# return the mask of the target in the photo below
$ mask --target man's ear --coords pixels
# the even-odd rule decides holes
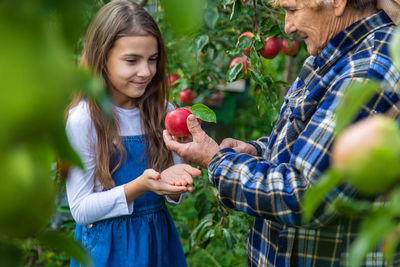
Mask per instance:
[[[338,17],[342,16],[345,10],[345,8],[347,4],[347,0],[332,0],[332,4],[334,15]]]

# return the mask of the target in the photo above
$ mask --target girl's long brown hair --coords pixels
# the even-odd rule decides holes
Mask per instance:
[[[108,85],[106,64],[108,55],[116,40],[124,36],[150,35],[156,38],[158,42],[158,54],[157,71],[151,82],[142,96],[135,101],[140,111],[142,131],[148,143],[147,149],[148,167],[159,171],[173,164],[172,154],[166,147],[163,141],[162,134],[164,127],[164,121],[168,105],[169,90],[166,75],[167,59],[164,45],[159,28],[154,20],[139,4],[126,0],[116,0],[110,2],[101,8],[88,28],[81,60],[81,64],[91,69],[104,80],[105,84]],[[95,148],[96,164],[94,175],[107,190],[116,186],[111,174],[119,168],[123,161],[125,151],[119,133],[119,121],[114,113],[111,119],[106,118],[94,99],[87,98],[91,117],[96,131],[97,137]],[[121,156],[117,166],[110,166],[110,161],[116,155],[117,149]],[[84,96],[78,95],[71,103],[70,108],[83,100]]]

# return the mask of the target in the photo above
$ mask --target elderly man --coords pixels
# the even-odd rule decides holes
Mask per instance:
[[[180,143],[164,130],[164,139],[168,147],[189,162],[208,168],[209,178],[219,191],[220,198],[226,206],[254,216],[254,221],[248,240],[248,266],[341,266],[345,264],[348,249],[358,232],[359,221],[338,216],[331,216],[324,212],[324,206],[338,195],[362,198],[354,189],[346,185],[342,185],[326,196],[325,202],[315,213],[310,224],[302,224],[302,201],[305,191],[312,186],[329,166],[330,149],[334,138],[335,121],[334,112],[346,88],[355,81],[370,80],[379,80],[382,89],[363,109],[357,120],[376,113],[383,113],[399,101],[400,75],[388,55],[388,43],[393,34],[395,26],[386,13],[376,9],[376,0],[276,0],[278,4],[286,11],[285,30],[288,34],[296,34],[304,41],[311,56],[306,60],[298,77],[287,94],[278,120],[271,134],[255,141],[247,142],[231,139],[224,140],[220,146],[202,131],[196,119],[191,115],[188,119],[188,126],[193,136],[193,140],[187,143]],[[400,265],[400,255],[396,255],[391,263],[386,262],[378,247],[375,253],[370,253],[365,262],[366,266]]]

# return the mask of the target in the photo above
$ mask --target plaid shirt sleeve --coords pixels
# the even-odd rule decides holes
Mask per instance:
[[[267,152],[267,148],[269,139],[269,135],[266,135],[260,138],[256,141],[248,141],[249,144],[253,145],[256,149],[259,156],[263,155]]]

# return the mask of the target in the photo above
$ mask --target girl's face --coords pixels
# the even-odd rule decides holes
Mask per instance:
[[[119,38],[114,44],[113,48],[110,50],[106,64],[107,76],[110,84],[109,85],[111,100],[115,106],[127,109],[131,109],[135,107],[133,99],[141,97],[144,93],[148,85],[151,81],[156,73],[158,57],[158,43],[156,38],[150,35],[144,36],[127,36]]]

